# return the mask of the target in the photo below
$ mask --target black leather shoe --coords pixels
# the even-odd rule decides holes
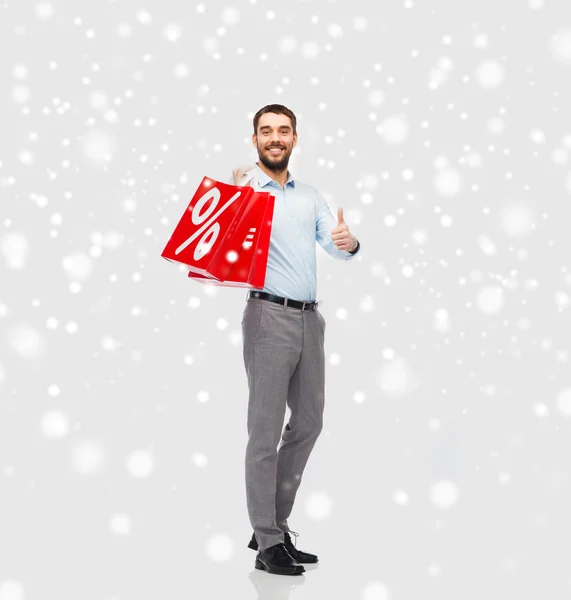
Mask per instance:
[[[248,548],[250,548],[254,550],[257,550],[259,546],[255,537],[255,533],[253,533],[252,537],[248,545]]]
[[[318,558],[316,555],[299,550],[292,544],[290,536],[288,532],[285,532],[285,537],[284,544],[289,554],[299,563],[318,563]],[[294,532],[291,532],[297,537],[298,534]]]
[[[288,532],[284,532],[284,545],[291,556],[299,563],[314,563],[318,562],[318,556],[299,550],[291,543],[291,538]],[[247,546],[254,550],[258,550],[258,543],[253,532],[252,538]],[[298,533],[291,531],[297,538]]]
[[[296,575],[301,574],[305,571],[304,567],[297,562],[287,551],[284,543],[279,543],[262,551],[258,552],[255,562],[255,568],[267,571],[268,573],[288,575]]]

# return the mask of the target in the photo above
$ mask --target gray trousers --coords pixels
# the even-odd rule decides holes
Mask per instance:
[[[291,512],[307,461],[323,426],[325,366],[324,346],[325,321],[318,308],[305,311],[259,298],[248,298],[242,319],[243,354],[249,389],[247,420],[248,440],[245,459],[245,478],[248,514],[260,549],[264,549],[284,541],[284,532],[290,531],[287,520]],[[289,422],[284,425],[286,402],[291,411]]]

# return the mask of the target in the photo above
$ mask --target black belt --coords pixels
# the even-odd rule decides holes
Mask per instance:
[[[305,302],[286,298],[264,292],[254,291],[250,290],[247,300],[253,297],[267,300],[276,303],[282,304],[289,307],[289,306],[303,310],[315,310],[319,303],[319,301],[309,302]]]

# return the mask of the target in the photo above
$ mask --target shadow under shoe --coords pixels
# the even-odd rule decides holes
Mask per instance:
[[[266,571],[273,574],[294,575],[305,573],[305,568],[294,559],[288,552],[283,542],[279,543],[257,553],[255,564],[255,568]]]

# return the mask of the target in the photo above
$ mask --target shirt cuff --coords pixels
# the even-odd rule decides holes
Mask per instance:
[[[357,253],[358,252],[360,248],[360,243],[358,239],[357,241],[357,246],[354,251],[349,251],[348,250],[349,254],[353,255]]]

